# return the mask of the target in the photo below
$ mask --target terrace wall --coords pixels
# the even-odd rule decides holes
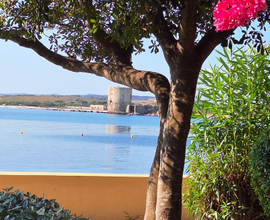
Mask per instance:
[[[0,172],[0,185],[1,189],[13,186],[15,190],[19,189],[25,192],[30,192],[40,197],[46,195],[48,199],[55,199],[60,205],[60,207],[71,210],[73,214],[81,215],[86,218],[91,218],[91,220],[127,220],[125,212],[127,212],[131,217],[140,216],[139,220],[143,219],[145,204],[148,179],[148,175],[130,175],[96,174],[62,173],[40,173],[18,172]],[[183,207],[183,220],[191,220],[192,218],[187,218],[186,209]]]

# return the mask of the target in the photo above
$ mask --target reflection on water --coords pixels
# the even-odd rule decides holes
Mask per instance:
[[[109,134],[113,134],[120,133],[129,134],[131,129],[131,127],[130,126],[126,126],[110,125],[106,125],[106,133]]]
[[[128,146],[117,146],[113,144],[105,144],[105,157],[104,161],[105,165],[105,169],[107,170],[111,169],[112,170],[117,170],[115,169],[121,170],[125,170],[125,169],[128,165],[128,163],[130,159],[130,147]],[[114,165],[118,164],[117,167]]]

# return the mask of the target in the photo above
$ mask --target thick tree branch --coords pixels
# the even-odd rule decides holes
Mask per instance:
[[[114,41],[111,42],[111,37],[108,36],[104,30],[99,27],[96,32],[97,33],[93,34],[95,40],[103,46],[108,52],[108,53],[112,55],[117,64],[122,64],[131,66],[132,64],[131,59],[131,55],[133,51],[133,47],[131,44],[129,47],[125,48],[121,48],[120,44],[114,40]],[[93,28],[88,18],[86,22],[86,25],[89,29],[90,30]]]
[[[91,73],[117,83],[128,86],[134,89],[142,91],[149,91],[155,94],[157,98],[157,100],[168,94],[170,86],[168,81],[166,77],[160,74],[152,72],[145,71],[141,71],[137,70],[130,66],[124,65],[119,65],[115,68],[113,68],[104,63],[98,62],[94,63],[90,62],[85,62],[77,60],[72,58],[66,57],[51,51],[47,48],[40,42],[37,40],[29,40],[24,38],[20,36],[13,35],[8,39],[23,47],[28,48],[33,50],[42,57],[46,59],[52,63],[60,66],[68,70],[75,72],[80,72]],[[3,31],[0,30],[0,37],[1,35]]]
[[[193,50],[195,38],[196,38],[196,10],[197,0],[186,0],[185,3],[185,8],[181,10],[181,21],[179,25],[179,43],[181,47],[187,51],[189,51]]]
[[[122,64],[131,66],[131,55],[133,51],[133,47],[131,44],[129,47],[125,48],[121,48],[120,44],[117,41],[113,40],[112,42],[112,38],[99,26],[95,33],[93,35],[94,39],[104,47],[108,52],[108,53],[112,55],[117,64]],[[86,25],[90,31],[91,29],[92,31],[94,25],[90,22],[90,19],[95,19],[96,17],[96,12],[95,8],[92,4],[92,0],[81,0],[80,2],[84,8],[85,13],[86,17]]]
[[[156,31],[154,33],[158,41],[162,47],[163,48],[170,48],[170,46],[175,44],[176,40],[171,32],[170,28],[169,28],[166,20],[165,20],[161,6],[159,4],[159,6],[157,9],[153,18],[153,23],[155,27],[157,27]]]
[[[153,31],[153,33],[157,39],[164,53],[169,54],[173,54],[175,51],[176,40],[168,26],[168,24],[164,17],[163,13],[163,9],[160,3],[157,1],[142,0],[140,4],[146,4],[153,9],[150,11],[146,11],[146,14],[148,22],[153,24],[151,26],[156,28]]]
[[[163,93],[158,96],[157,100],[159,108],[160,126],[159,134],[156,148],[155,155],[151,168],[150,173],[148,184],[147,194],[146,201],[146,208],[145,213],[144,220],[156,220],[155,216],[157,199],[157,193],[158,177],[160,165],[160,154],[162,147],[163,141],[163,137],[164,125],[166,120],[168,108],[169,100],[169,90],[165,91],[163,89]]]
[[[213,27],[212,29],[208,31],[205,35],[199,42],[195,48],[196,52],[198,55],[200,59],[200,60],[202,64],[205,60],[211,53],[215,48],[218,45],[228,38],[231,34],[232,35],[234,30],[225,31],[221,32],[215,32],[215,28]]]

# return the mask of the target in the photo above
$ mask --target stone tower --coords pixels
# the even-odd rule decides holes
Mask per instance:
[[[126,112],[127,106],[131,104],[132,94],[132,90],[131,88],[123,87],[109,87],[108,92],[108,113],[125,114]]]

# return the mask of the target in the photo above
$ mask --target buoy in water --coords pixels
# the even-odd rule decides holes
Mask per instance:
[[[132,138],[133,138],[133,135],[129,136]]]
[[[21,131],[20,134],[23,134],[23,131]]]
[[[83,136],[83,133],[81,133],[80,136]]]

